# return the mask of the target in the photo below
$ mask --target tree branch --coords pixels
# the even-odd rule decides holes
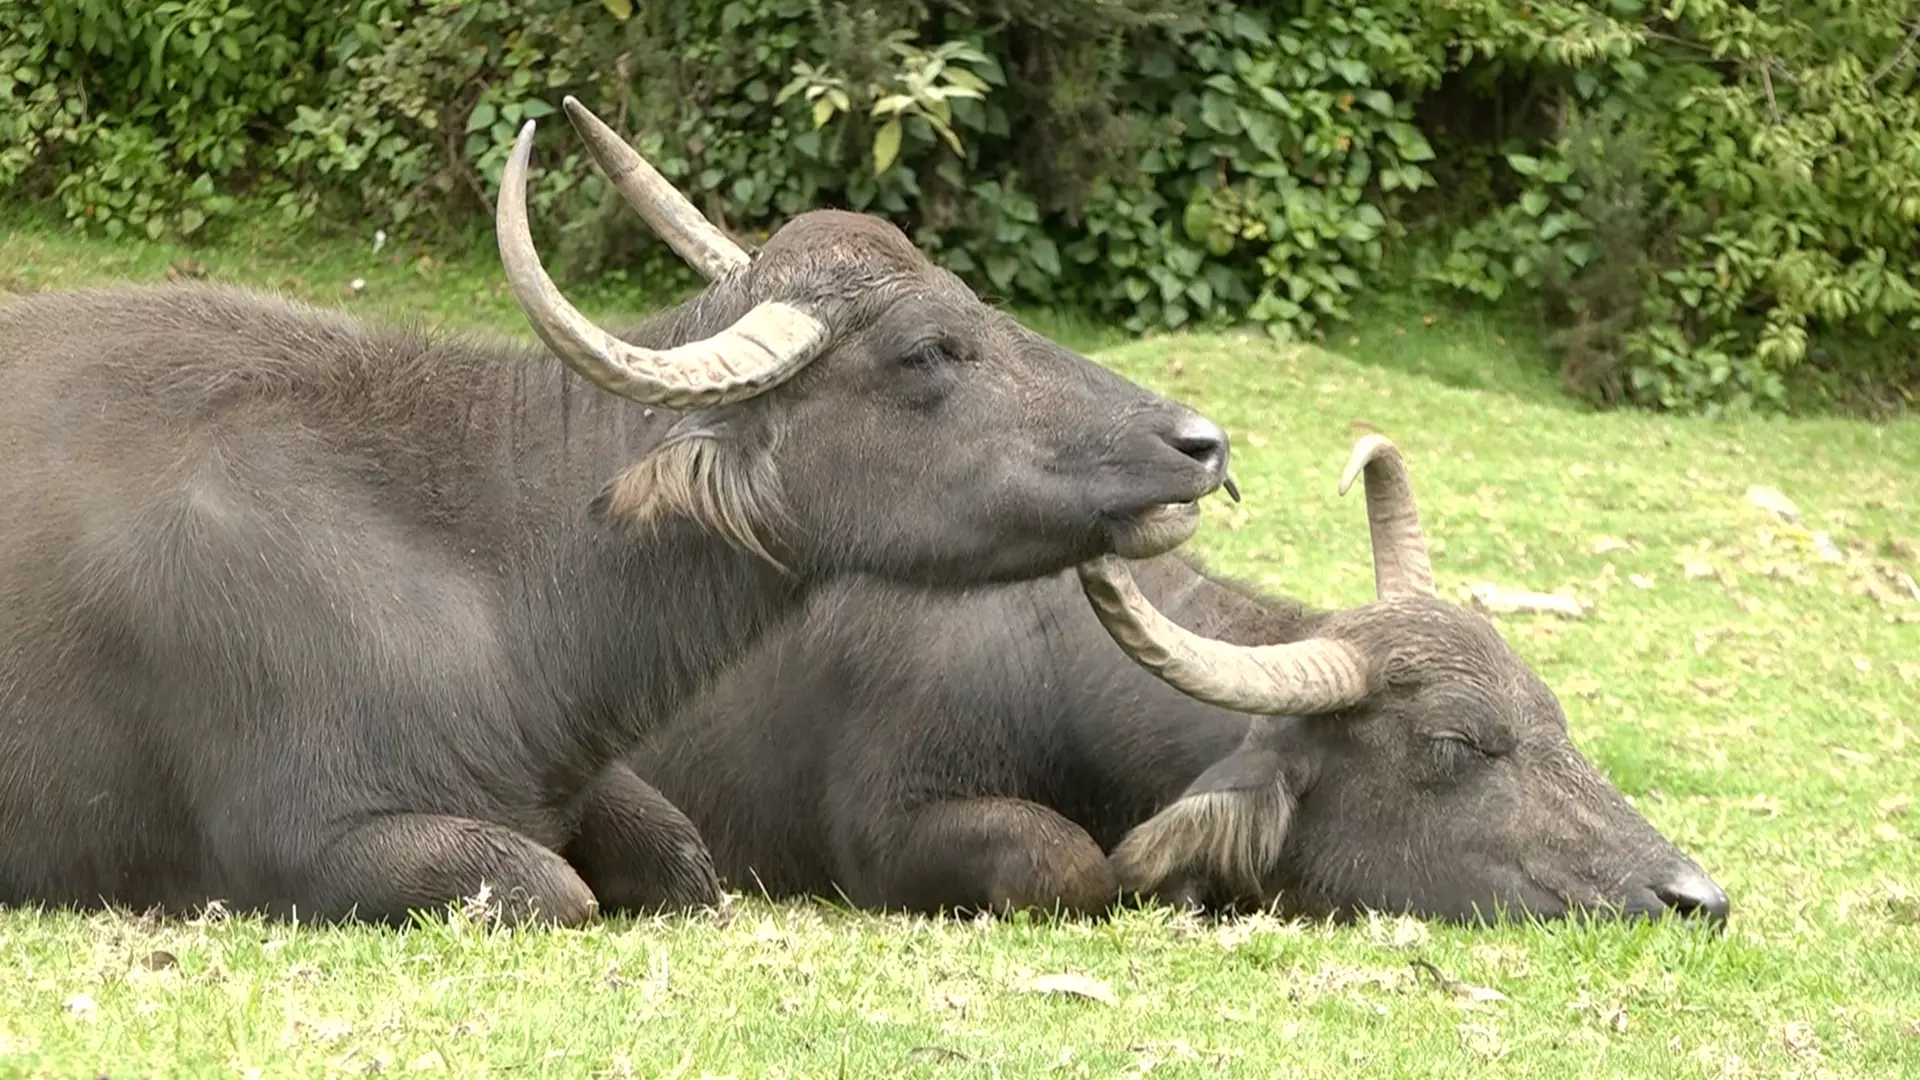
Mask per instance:
[[[1920,21],[1916,21],[1912,26],[1908,35],[1900,49],[1886,61],[1879,68],[1870,78],[1865,89],[1871,91],[1885,77],[1904,61],[1920,38]]]

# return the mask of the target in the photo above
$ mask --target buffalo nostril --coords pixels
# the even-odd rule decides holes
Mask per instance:
[[[1196,414],[1188,414],[1166,436],[1167,442],[1180,452],[1204,466],[1211,473],[1224,474],[1230,449],[1228,434],[1214,423]]]
[[[1730,910],[1730,900],[1722,888],[1703,873],[1696,870],[1688,870],[1655,887],[1654,892],[1671,911],[1682,916],[1705,918],[1717,923],[1726,921]]]

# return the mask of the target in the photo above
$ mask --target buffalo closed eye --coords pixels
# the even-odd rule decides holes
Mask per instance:
[[[1450,768],[1458,768],[1479,761],[1489,760],[1498,756],[1481,743],[1461,732],[1439,732],[1428,737],[1431,748],[1442,764]]]
[[[929,370],[953,363],[953,357],[944,347],[938,344],[929,343],[907,350],[900,358],[899,363],[903,368]]]

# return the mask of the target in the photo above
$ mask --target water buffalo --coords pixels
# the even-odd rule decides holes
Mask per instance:
[[[938,588],[1053,574],[1094,556],[1166,552],[1193,534],[1197,500],[1225,482],[1229,440],[1217,426],[996,313],[881,219],[827,210],[798,216],[752,254],[733,244],[601,121],[569,98],[566,109],[603,173],[709,285],[697,297],[623,334],[603,332],[562,298],[535,255],[524,207],[533,124],[519,132],[498,196],[498,245],[512,291],[546,348],[364,325],[348,316],[223,287],[173,287],[36,296],[0,308],[0,904],[194,909],[208,900],[283,917],[396,921],[488,890],[508,916],[574,924],[601,908],[697,904],[719,895],[705,851],[660,797],[617,763],[619,752],[822,583],[847,572]]]
[[[1719,887],[1640,816],[1573,746],[1557,698],[1479,615],[1438,599],[1402,460],[1389,441],[1371,435],[1358,446],[1340,490],[1364,467],[1379,600],[1351,610],[1317,611],[1210,576],[1179,554],[1129,563],[1109,559],[1043,580],[937,596],[896,583],[847,581],[823,592],[629,756],[636,770],[686,813],[710,845],[722,876],[738,887],[775,895],[842,895],[859,906],[916,910],[1099,909],[1139,895],[1218,909],[1268,904],[1298,914],[1346,917],[1363,908],[1466,920],[1505,909],[1556,918],[1574,909],[1652,914],[1670,909],[1724,920],[1729,901]]]

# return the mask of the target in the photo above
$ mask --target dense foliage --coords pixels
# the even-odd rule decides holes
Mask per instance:
[[[0,188],[53,199],[84,228],[193,236],[269,206],[291,219],[458,231],[483,222],[512,132],[572,92],[624,130],[716,219],[750,237],[804,207],[834,202],[885,214],[983,290],[1009,299],[1089,308],[1137,330],[1251,318],[1279,336],[1322,333],[1360,293],[1404,269],[1472,297],[1531,297],[1553,316],[1568,386],[1599,399],[1685,409],[1785,405],[1794,391],[1920,384],[1920,22],[1908,0],[1544,0],[1294,0],[1286,3],[1156,0],[684,0],[676,5],[617,0],[14,0],[0,9]],[[543,171],[534,196],[573,268],[682,275],[586,169]],[[567,124],[542,126],[542,161],[578,161]]]

